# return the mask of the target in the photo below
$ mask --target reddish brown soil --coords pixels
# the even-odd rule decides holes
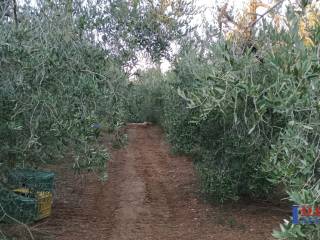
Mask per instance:
[[[163,134],[160,127],[131,125],[128,129],[129,142],[127,146],[119,150],[113,151],[109,167],[109,179],[106,183],[99,182],[96,176],[88,174],[82,178],[74,176],[70,170],[64,166],[55,167],[58,176],[56,186],[56,196],[52,216],[46,220],[38,223],[33,227],[34,231],[41,233],[41,239],[49,238],[60,240],[160,240],[205,240],[209,239],[220,240],[263,240],[272,239],[271,233],[285,215],[284,213],[275,209],[271,210],[265,206],[249,205],[240,205],[222,208],[206,203],[200,196],[194,169],[191,160],[185,157],[178,157],[170,154],[169,147],[165,142]]]

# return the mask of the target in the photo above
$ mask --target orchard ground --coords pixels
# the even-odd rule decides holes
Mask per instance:
[[[290,209],[279,208],[266,203],[262,204],[254,203],[246,204],[242,203],[220,206],[208,203],[200,194],[194,167],[191,159],[181,156],[175,156],[170,153],[170,148],[166,142],[162,131],[159,127],[151,125],[129,125],[127,129],[128,137],[128,145],[121,149],[112,151],[112,159],[109,163],[109,178],[107,182],[100,182],[95,174],[90,173],[80,176],[75,176],[69,166],[63,165],[51,167],[57,174],[55,199],[53,209],[53,216],[36,224],[30,228],[36,239],[80,240],[164,240],[197,240],[266,240],[273,239],[271,235],[273,229],[290,213]],[[101,142],[110,147],[110,143],[107,137],[102,137]]]

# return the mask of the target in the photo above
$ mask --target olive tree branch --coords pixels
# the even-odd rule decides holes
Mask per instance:
[[[273,6],[264,13],[257,19],[250,24],[250,28],[254,27],[257,22],[258,22],[269,13],[272,11],[284,2],[284,0],[281,0]]]

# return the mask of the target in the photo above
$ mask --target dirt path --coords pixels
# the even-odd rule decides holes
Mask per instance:
[[[125,148],[113,152],[113,158],[109,167],[109,180],[105,183],[99,182],[95,176],[87,175],[85,179],[79,179],[62,166],[55,169],[58,174],[57,184],[59,188],[57,192],[52,217],[37,224],[34,228],[43,233],[53,235],[52,239],[65,240],[83,240],[87,239],[110,240],[205,240],[209,239],[222,240],[260,240],[272,239],[270,234],[273,228],[277,226],[283,214],[262,207],[252,206],[240,206],[223,209],[207,204],[199,197],[197,184],[192,162],[188,158],[172,156],[169,152],[169,147],[165,142],[161,129],[155,126],[130,126],[128,130],[129,142]]]

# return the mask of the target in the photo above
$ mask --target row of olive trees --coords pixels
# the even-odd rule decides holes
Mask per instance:
[[[166,55],[170,48],[170,42],[185,34],[187,18],[193,9],[183,1],[113,1],[105,0],[81,1],[69,0],[43,1],[31,4],[27,2],[20,6],[14,1],[1,0],[0,5],[0,102],[0,136],[1,172],[14,167],[37,166],[42,163],[62,158],[67,150],[74,153],[74,168],[105,169],[108,154],[95,143],[100,126],[113,130],[120,127],[128,118],[127,101],[129,70],[137,60],[136,55],[142,50],[152,58],[158,60]]]
[[[104,123],[108,127],[112,128],[115,123],[124,120],[121,105],[121,89],[125,88],[126,76],[114,60],[107,56],[105,51],[79,35],[76,28],[70,23],[68,19],[61,16],[63,8],[58,4],[50,3],[51,6],[44,4],[38,8],[32,8],[26,7],[19,12],[18,27],[8,19],[1,24],[0,46],[1,50],[0,63],[1,128],[1,148],[2,170],[14,167],[37,166],[42,163],[53,161],[62,158],[68,147],[75,155],[75,168],[105,169],[107,153],[95,144],[95,130],[92,126],[96,123]]]
[[[300,11],[289,5],[286,14],[286,28],[280,29],[272,23],[265,22],[255,35],[255,51],[251,48],[244,48],[245,44],[237,45],[233,40],[222,40],[218,43],[203,45],[199,47],[192,43],[183,48],[175,61],[172,71],[160,77],[156,84],[150,84],[152,77],[157,75],[152,72],[141,75],[141,83],[135,85],[139,89],[150,89],[139,95],[139,103],[143,106],[150,104],[147,108],[153,111],[139,111],[140,120],[152,116],[158,119],[166,131],[169,140],[175,151],[193,155],[201,181],[202,191],[209,197],[220,202],[235,200],[240,197],[261,198],[273,197],[274,189],[280,189],[293,204],[306,204],[317,207],[319,203],[319,164],[320,144],[319,119],[320,59],[319,55],[320,31],[319,17],[306,19],[309,10],[307,2]],[[319,225],[293,225],[290,220],[281,226],[281,230],[273,235],[280,239],[319,239]],[[157,96],[158,101],[149,101],[151,94]],[[308,23],[308,28],[302,30],[304,20]],[[160,109],[160,115],[154,113],[154,109]]]
[[[211,129],[212,137],[210,157],[201,157],[202,164],[198,167],[205,192],[230,198],[235,194],[259,196],[263,192],[268,193],[272,187],[280,186],[292,204],[318,206],[319,202],[319,158],[320,154],[319,141],[319,100],[320,58],[319,54],[320,34],[320,9],[314,4],[304,3],[297,9],[293,6],[289,6],[286,12],[286,28],[280,29],[272,24],[265,23],[257,34],[256,45],[260,49],[258,58],[250,49],[241,54],[237,51],[230,51],[238,47],[231,41],[224,42],[221,49],[219,44],[209,50],[208,56],[200,59],[198,54],[188,53],[179,60],[183,69],[177,79],[194,82],[192,87],[181,86],[178,92],[192,113],[191,120],[198,127],[205,125],[205,129]],[[273,233],[275,237],[282,239],[319,239],[319,225],[293,225],[290,220],[281,225],[281,231]]]

